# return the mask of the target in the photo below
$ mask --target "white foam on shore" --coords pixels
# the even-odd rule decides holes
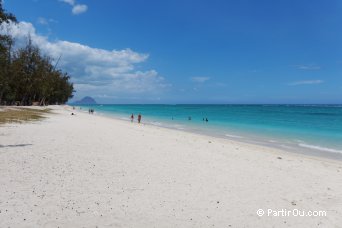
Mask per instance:
[[[286,145],[280,144],[280,147],[288,149],[294,149],[291,147]]]
[[[225,135],[225,136],[233,138],[244,138],[244,137],[236,135],[226,134]]]
[[[152,122],[149,122],[153,125],[157,126],[161,126],[164,125],[160,122],[157,122],[156,121]]]
[[[342,150],[338,150],[330,148],[322,147],[308,144],[300,143],[301,144],[297,144],[302,147],[303,147],[317,150],[330,152],[335,153],[342,153]]]
[[[183,125],[179,124],[173,124],[172,127],[173,128],[180,130],[185,130],[185,127]]]

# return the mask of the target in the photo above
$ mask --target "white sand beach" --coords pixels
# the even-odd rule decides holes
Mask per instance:
[[[54,112],[41,121],[20,124],[16,123],[0,125],[0,227],[159,227],[217,227],[221,228],[236,227],[342,227],[342,162],[338,161],[298,154],[240,142],[131,122],[76,111],[76,115],[70,115],[72,109],[68,106],[51,106]],[[285,209],[289,213],[317,211],[325,211],[327,216],[286,216]],[[280,211],[277,216],[268,216],[269,210]],[[265,214],[259,217],[256,213],[258,209],[264,210]]]

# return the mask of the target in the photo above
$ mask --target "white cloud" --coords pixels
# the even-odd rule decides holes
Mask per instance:
[[[53,23],[58,23],[58,21],[54,19],[50,18],[49,19],[42,17],[38,17],[37,19],[37,23],[38,25],[42,25],[47,27],[50,28],[50,26],[49,25]]]
[[[76,4],[76,1],[74,0],[58,0],[60,1],[68,4],[72,6],[72,12],[75,16],[76,15],[86,12],[88,10],[88,6],[84,4]]]
[[[48,23],[47,19],[43,18],[44,17],[40,17],[37,19],[37,23],[43,25],[48,25]]]
[[[210,80],[210,77],[192,77],[191,80],[198,83],[202,83],[207,81]]]
[[[148,59],[148,54],[138,53],[130,49],[116,50],[109,50],[94,48],[78,43],[60,40],[54,41],[49,41],[48,38],[37,34],[34,27],[31,23],[23,22],[16,24],[2,24],[0,27],[0,34],[9,34],[16,38],[16,45],[20,47],[26,44],[28,35],[30,35],[33,43],[40,47],[43,53],[52,57],[55,61],[61,56],[58,67],[69,73],[72,77],[72,81],[75,83],[75,87],[78,93],[84,95],[104,94],[110,97],[124,94],[149,93],[155,94],[170,86],[155,70],[141,71],[136,70],[136,65],[142,63]]]
[[[324,82],[323,80],[305,80],[303,81],[298,81],[290,83],[289,85],[295,86],[298,85],[305,85],[316,84],[320,84]]]
[[[82,4],[78,4],[74,6],[73,5],[72,12],[75,16],[76,15],[86,12],[88,8],[87,5]]]
[[[296,68],[300,70],[312,70],[310,71],[315,70],[320,70],[321,68],[320,66],[313,64],[308,65],[304,64],[300,64],[302,65],[295,65]]]
[[[75,6],[75,0],[60,0],[58,1],[64,2],[73,6],[74,4]]]

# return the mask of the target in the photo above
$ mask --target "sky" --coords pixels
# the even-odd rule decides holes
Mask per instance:
[[[38,44],[43,53],[52,56],[60,69],[69,73],[76,91],[71,101],[78,100],[85,96],[91,96],[99,103],[131,103],[135,104],[154,103],[176,104],[189,103],[221,104],[298,103],[342,104],[342,0],[234,0],[95,0],[4,0],[4,6],[6,10],[15,14],[20,23],[2,26],[0,32],[9,33],[16,38],[16,46],[24,45],[29,35],[34,44]]]

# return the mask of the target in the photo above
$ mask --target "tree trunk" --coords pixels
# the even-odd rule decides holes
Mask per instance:
[[[2,98],[4,93],[3,89],[0,93],[0,106],[2,103]]]
[[[45,97],[43,97],[40,102],[40,106],[45,106]]]
[[[26,94],[25,97],[24,95],[20,103],[21,106],[25,106],[26,96],[27,98]]]

